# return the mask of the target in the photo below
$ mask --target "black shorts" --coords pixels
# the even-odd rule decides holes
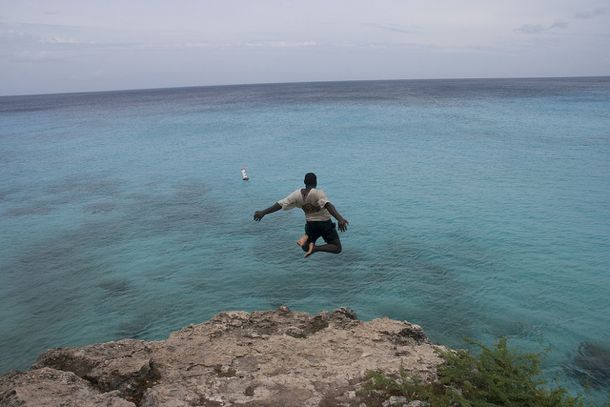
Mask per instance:
[[[339,244],[340,240],[336,228],[336,224],[330,220],[325,221],[307,221],[305,227],[305,233],[309,236],[309,241],[314,243],[321,236],[327,244]]]

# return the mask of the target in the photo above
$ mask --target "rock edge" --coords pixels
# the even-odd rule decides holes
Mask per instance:
[[[203,324],[191,325],[170,335],[168,339],[161,341],[124,340],[74,348],[59,348],[43,353],[29,371],[15,372],[0,377],[0,407],[31,406],[179,407],[204,406],[358,406],[362,403],[357,394],[367,371],[375,369],[394,374],[401,368],[427,381],[436,380],[436,368],[442,361],[437,352],[446,348],[431,344],[420,326],[408,322],[381,318],[366,322],[359,321],[353,311],[343,308],[313,316],[293,311],[283,306],[274,311],[246,313],[242,311],[222,312]]]

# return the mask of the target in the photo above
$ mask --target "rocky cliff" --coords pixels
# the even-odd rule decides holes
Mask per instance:
[[[161,341],[124,340],[76,348],[50,350],[42,355],[29,371],[10,373],[0,378],[0,406],[79,406],[133,407],[240,406],[359,406],[362,402],[357,394],[367,370],[380,370],[390,373],[402,368],[427,380],[434,380],[440,359],[435,350],[441,347],[429,343],[422,329],[417,325],[385,318],[364,322],[358,320],[353,312],[344,308],[314,316],[281,307],[274,312],[231,312],[221,313],[206,323],[189,326]]]

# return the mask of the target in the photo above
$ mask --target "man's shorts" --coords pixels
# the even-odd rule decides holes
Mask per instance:
[[[340,240],[336,228],[336,224],[330,220],[325,221],[307,221],[305,227],[305,232],[309,237],[309,241],[314,243],[321,236],[325,242],[329,244],[339,244]]]

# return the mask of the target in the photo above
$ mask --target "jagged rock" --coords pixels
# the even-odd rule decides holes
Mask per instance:
[[[397,332],[385,332],[390,341],[400,345],[419,344],[427,343],[429,342],[427,337],[421,326],[404,321],[404,328]]]
[[[287,306],[283,305],[278,307],[278,312],[283,314],[287,314],[291,312],[289,308]]]
[[[348,308],[344,307],[341,307],[332,313],[335,318],[346,318],[352,320],[357,320],[358,318],[356,312]]]
[[[110,407],[135,407],[135,404],[121,398],[117,391],[102,393],[96,389],[87,381],[70,372],[61,371],[45,367],[25,372],[13,373],[0,378],[0,407],[53,407],[57,406],[68,407],[95,407],[99,406]]]
[[[579,381],[585,385],[596,387],[606,387],[610,386],[610,348],[602,345],[589,342],[582,342],[574,359],[573,367],[568,371],[573,375],[579,379]]]
[[[390,374],[398,372],[401,367],[425,380],[435,380],[437,365],[442,361],[435,351],[441,347],[430,344],[419,326],[385,318],[364,322],[357,320],[354,312],[344,308],[314,316],[280,307],[277,311],[261,312],[223,312],[204,324],[192,325],[171,334],[167,340],[154,342],[127,340],[70,349],[58,349],[43,354],[35,366],[63,370],[62,374],[70,375],[92,391],[123,397],[125,404],[133,401],[142,407],[181,406],[352,406],[361,404],[357,391],[362,385],[366,371],[380,370]],[[44,387],[37,396],[40,400],[54,400],[54,393]],[[31,379],[31,385],[36,387],[36,376],[23,376]],[[96,406],[115,406],[101,401]],[[60,405],[50,402],[42,405]]]
[[[93,345],[80,348],[56,349],[45,353],[40,356],[33,368],[48,367],[73,373],[86,380],[103,392],[117,390],[122,397],[131,401],[139,401],[144,391],[154,383],[158,376],[151,360],[152,352],[146,341],[128,339],[120,341]]]
[[[407,398],[403,396],[392,396],[387,400],[382,403],[382,406],[385,407],[404,406],[402,405],[407,406],[406,402],[408,402]]]

